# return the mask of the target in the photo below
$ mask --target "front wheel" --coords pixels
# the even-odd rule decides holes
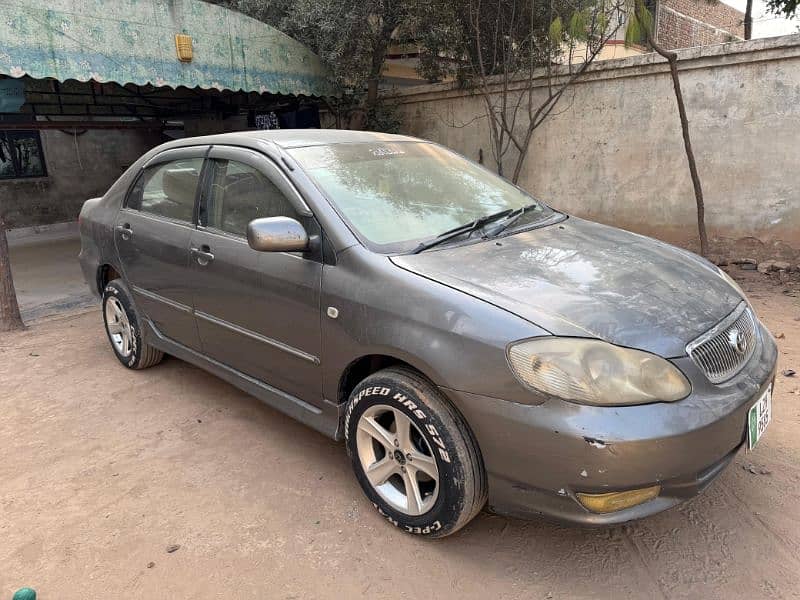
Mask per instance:
[[[486,476],[477,444],[464,420],[433,385],[414,371],[404,368],[388,368],[366,378],[351,393],[345,417],[345,432],[347,448],[355,474],[362,488],[378,511],[391,523],[409,533],[443,538],[463,527],[477,514],[486,502]]]

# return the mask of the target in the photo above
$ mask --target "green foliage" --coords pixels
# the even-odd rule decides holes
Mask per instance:
[[[589,29],[589,14],[584,10],[576,10],[571,16],[569,21],[568,36],[573,39],[579,41],[585,41],[588,39]]]
[[[418,42],[422,49],[423,56],[418,71],[432,82],[450,76],[466,82],[480,73],[488,76],[546,64],[550,54],[549,50],[563,35],[563,27],[559,31],[559,25],[567,16],[559,13],[551,14],[548,4],[523,0],[505,0],[498,2],[482,0],[430,0],[420,3],[414,29],[418,34]],[[556,24],[555,17],[561,17]],[[556,0],[562,3],[568,0]]]
[[[227,6],[273,26],[311,48],[331,70],[337,83],[346,90],[355,93],[362,92],[366,87],[367,80],[378,78],[387,46],[392,41],[402,41],[404,36],[403,27],[412,19],[412,11],[415,5],[411,0],[227,0]]]
[[[654,20],[652,14],[642,0],[632,0],[628,13],[628,21],[625,33],[625,45],[628,46],[644,44],[647,40],[648,34],[652,35],[654,26]]]
[[[767,0],[767,9],[772,13],[790,19],[796,17],[800,8],[800,0]]]
[[[419,70],[422,75],[432,81],[450,77],[466,82],[482,77],[501,75],[516,77],[533,69],[555,62],[563,62],[565,54],[578,45],[587,45],[594,48],[611,25],[610,16],[613,12],[614,0],[553,0],[549,2],[532,2],[528,0],[428,0],[419,4],[419,10],[415,12],[416,26],[411,29],[416,32],[422,55]]]
[[[558,16],[550,23],[549,33],[550,39],[553,44],[560,44],[563,40],[563,24],[560,16]]]
[[[396,105],[380,100],[370,105],[367,111],[367,121],[364,129],[370,131],[375,131],[387,133],[400,133],[402,123],[402,119]]]

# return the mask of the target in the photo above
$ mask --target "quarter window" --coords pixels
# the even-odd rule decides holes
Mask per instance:
[[[42,177],[47,175],[42,148],[41,140],[39,131],[8,130],[10,131],[0,131],[0,179],[8,179]]]
[[[215,159],[210,162],[211,190],[206,207],[201,214],[201,224],[235,235],[245,236],[248,223],[257,218],[284,216],[297,219],[298,215],[284,194],[261,172],[255,168],[236,161]]]
[[[131,191],[127,206],[131,209],[167,218],[192,223],[195,199],[203,162],[203,158],[191,158],[163,163],[146,169],[139,178]]]

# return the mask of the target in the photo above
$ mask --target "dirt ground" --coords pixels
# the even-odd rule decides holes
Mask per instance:
[[[755,453],[741,454],[705,494],[682,506],[646,520],[607,530],[581,530],[540,521],[526,522],[483,514],[459,534],[435,542],[407,536],[387,524],[364,499],[349,469],[344,448],[213,377],[174,358],[146,372],[126,371],[109,350],[97,309],[36,322],[29,330],[0,338],[0,434],[4,456],[0,464],[0,598],[25,585],[37,588],[40,600],[155,598],[616,598],[794,598],[800,596],[800,293],[798,284],[784,284],[747,272],[744,285],[762,319],[779,339],[781,370],[795,368],[798,376],[777,375],[773,421]]]
[[[80,241],[76,232],[65,235],[53,235],[43,234],[11,243],[10,252],[14,282],[23,319],[30,321],[52,314],[81,309],[97,304],[84,281],[80,266],[76,258],[80,250]]]

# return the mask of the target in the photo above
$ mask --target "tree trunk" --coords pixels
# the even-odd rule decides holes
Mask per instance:
[[[25,327],[20,314],[14,285],[12,276],[5,224],[0,215],[0,332],[6,331],[21,330]]]
[[[677,64],[678,60],[675,52],[665,50],[653,40],[652,35],[648,32],[648,41],[655,51],[663,57],[668,60],[674,90],[679,112],[685,151],[688,163],[696,201],[698,230],[700,241],[700,254],[705,257],[708,252],[708,241],[704,218],[704,200],[702,188],[690,139],[689,125],[681,89]]]
[[[375,105],[378,99],[379,84],[388,48],[391,42],[391,37],[396,27],[392,20],[383,15],[383,24],[374,41],[372,50],[370,74],[368,79],[367,96],[366,102],[368,107]]]
[[[752,36],[752,18],[753,0],[747,0],[744,21],[744,34],[745,40],[750,40]]]

